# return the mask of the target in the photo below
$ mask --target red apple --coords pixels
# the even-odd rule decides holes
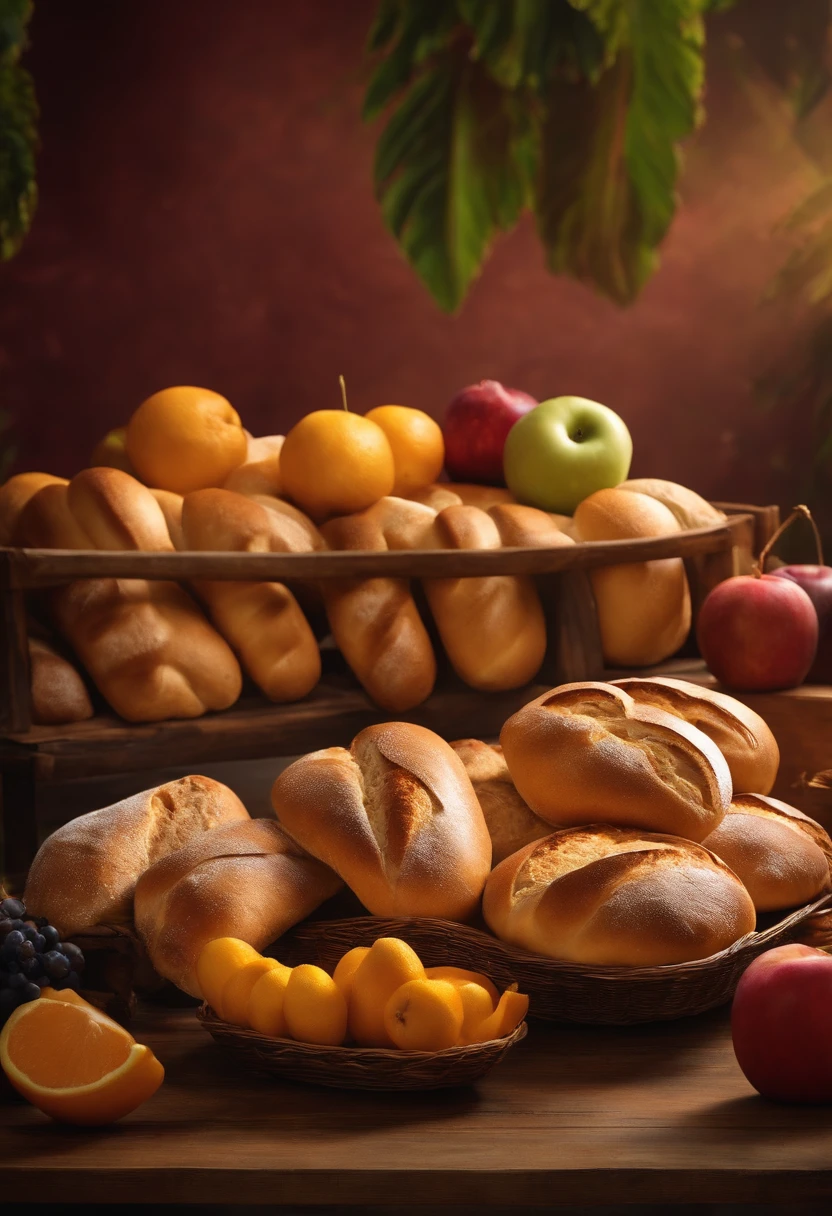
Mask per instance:
[[[517,420],[539,403],[526,392],[505,387],[497,381],[483,380],[478,384],[469,386],[456,395],[447,408],[442,428],[445,442],[446,467],[452,480],[456,481],[503,485],[503,452],[508,432]]]
[[[813,1103],[832,1102],[832,1034],[830,1030],[830,1011],[832,1007],[832,957],[823,951],[801,944],[793,943],[772,949],[755,959],[740,978],[732,1006],[731,1025],[735,1054],[740,1067],[748,1080],[763,1096],[783,1101]]]
[[[695,631],[700,651],[712,673],[728,688],[749,691],[770,691],[797,686],[804,680],[813,662],[818,643],[818,618],[809,596],[795,582],[765,574],[759,577],[740,576],[727,579],[712,589],[701,606]]]
[[[774,576],[788,579],[802,588],[812,601],[818,618],[819,630],[818,650],[814,661],[806,679],[811,683],[832,683],[832,567],[806,564],[796,564],[783,567],[770,572]]]

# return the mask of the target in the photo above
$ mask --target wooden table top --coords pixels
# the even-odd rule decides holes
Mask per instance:
[[[191,1010],[144,1009],[131,1027],[137,1038],[150,1044],[166,1067],[166,1081],[153,1099],[120,1123],[104,1131],[56,1126],[26,1103],[0,1101],[0,1193],[7,1202],[28,1200],[34,1177],[38,1202],[273,1204],[528,1205],[634,1203],[792,1203],[832,1199],[832,1108],[797,1108],[768,1103],[756,1096],[735,1065],[725,1010],[681,1022],[617,1029],[531,1024],[529,1036],[474,1089],[395,1095],[349,1092],[264,1080],[241,1072],[197,1024]]]

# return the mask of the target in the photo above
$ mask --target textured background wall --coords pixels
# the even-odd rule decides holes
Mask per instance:
[[[543,397],[569,391],[597,398],[622,413],[635,435],[635,473],[676,477],[717,498],[789,501],[800,466],[804,429],[782,413],[766,416],[755,405],[751,383],[769,355],[789,343],[798,321],[758,302],[785,249],[772,228],[807,186],[807,167],[791,140],[780,139],[735,70],[735,58],[723,38],[712,41],[708,124],[689,147],[683,207],[665,246],[662,269],[634,308],[621,311],[580,285],[548,276],[530,223],[501,242],[458,318],[446,318],[436,309],[384,231],[370,185],[375,130],[360,125],[362,43],[373,6],[370,0],[317,0],[291,5],[259,0],[39,0],[29,58],[42,105],[41,204],[32,234],[18,258],[0,270],[0,403],[16,416],[17,466],[70,474],[84,463],[95,441],[152,391],[172,383],[197,382],[227,394],[254,433],[282,432],[307,410],[338,404],[336,374],[344,371],[355,410],[394,400],[439,415],[457,387],[489,375]]]

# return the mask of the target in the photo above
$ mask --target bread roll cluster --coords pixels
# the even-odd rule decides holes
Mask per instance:
[[[519,687],[535,678],[547,649],[547,623],[534,579],[523,576],[425,579],[419,590],[406,579],[321,580],[320,586],[288,586],[277,582],[202,581],[186,589],[173,582],[107,579],[83,580],[47,593],[49,616],[64,649],[31,645],[34,720],[53,723],[89,718],[93,708],[73,656],[113,711],[132,723],[191,717],[230,707],[242,692],[244,674],[273,702],[292,702],[309,694],[321,676],[319,637],[328,629],[351,669],[372,700],[391,713],[404,713],[424,701],[433,689],[438,667],[432,637],[437,636],[454,670],[471,688],[494,691]],[[279,443],[252,439],[250,457],[221,488],[196,490],[184,496],[147,487],[122,468],[94,466],[68,481],[43,474],[20,474],[0,488],[0,543],[62,549],[311,553],[326,550],[485,550],[521,546],[570,547],[577,542],[662,535],[723,518],[694,493],[667,482],[636,482],[589,496],[571,519],[517,504],[505,490],[477,486],[437,485],[418,491],[418,500],[386,496],[364,511],[317,525],[279,496]],[[690,597],[681,558],[604,568],[591,573],[606,661],[631,666],[657,662],[678,649],[690,627]]]

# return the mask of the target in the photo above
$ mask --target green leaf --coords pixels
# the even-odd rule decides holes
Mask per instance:
[[[29,74],[17,63],[26,40],[26,24],[31,14],[31,4],[24,0],[0,0],[0,260],[10,259],[18,249],[31,224],[37,201],[35,178],[36,125],[38,113],[33,84]]]
[[[459,307],[497,232],[512,227],[529,198],[530,181],[536,165],[535,135],[525,107],[499,87],[482,68],[459,48],[428,69],[413,85],[383,131],[377,150],[375,173],[384,219],[412,266],[440,306],[451,313]]]
[[[33,7],[32,0],[0,0],[0,60],[16,62],[27,42],[26,30],[32,15]]]
[[[381,51],[387,46],[393,37],[398,27],[401,11],[400,0],[380,0],[376,15],[368,33],[366,42],[367,50],[372,53]]]
[[[371,121],[377,117],[390,101],[407,86],[419,65],[447,45],[457,21],[455,9],[444,0],[399,0],[397,16],[398,39],[385,58],[377,66],[369,82],[362,110],[363,121]]]

